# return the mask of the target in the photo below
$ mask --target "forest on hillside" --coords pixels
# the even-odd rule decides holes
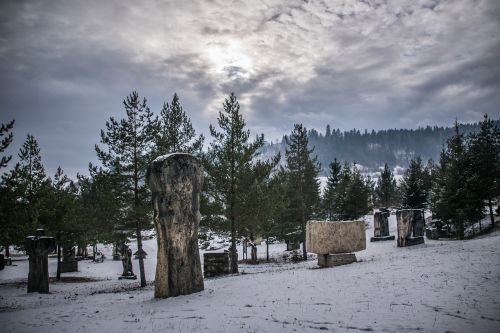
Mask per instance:
[[[386,163],[392,168],[399,166],[406,168],[412,159],[420,156],[423,161],[431,159],[435,161],[439,160],[440,153],[447,139],[453,136],[455,130],[451,122],[449,127],[428,126],[424,128],[412,129],[393,129],[374,131],[353,129],[348,131],[342,131],[338,129],[332,129],[328,124],[324,133],[311,128],[308,132],[309,144],[321,165],[320,175],[328,175],[328,166],[335,158],[342,162],[350,162],[354,161],[368,172],[378,171]],[[262,156],[273,156],[278,150],[284,155],[286,144],[285,136],[281,142],[268,144],[262,148]],[[479,124],[459,124],[460,133],[466,134],[479,131]],[[500,119],[496,119],[493,124],[500,127]]]

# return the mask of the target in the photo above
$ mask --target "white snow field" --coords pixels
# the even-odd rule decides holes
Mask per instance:
[[[320,330],[336,332],[382,331],[389,332],[500,332],[500,233],[496,232],[481,238],[464,241],[434,241],[426,240],[426,244],[405,248],[397,248],[395,241],[370,243],[372,217],[368,215],[367,250],[357,253],[359,262],[341,267],[318,269],[314,259],[296,264],[285,262],[255,265],[240,265],[240,275],[205,280],[205,290],[191,295],[159,300],[154,299],[152,282],[144,289],[137,288],[139,281],[118,281],[122,263],[108,259],[103,263],[79,262],[79,272],[62,274],[66,277],[99,279],[93,282],[59,282],[50,284],[51,294],[26,293],[27,261],[17,261],[0,272],[0,332],[294,332],[315,332]],[[156,239],[145,241],[145,249],[149,255],[145,262],[147,279],[154,280]],[[280,257],[284,250],[284,244],[275,244],[270,246],[274,257]],[[50,258],[50,276],[55,276],[56,261]],[[395,217],[390,217],[391,234],[395,234]],[[259,257],[265,257],[265,243],[259,247]],[[138,273],[137,260],[134,260],[134,272]]]

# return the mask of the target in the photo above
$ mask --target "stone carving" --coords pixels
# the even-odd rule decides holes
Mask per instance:
[[[306,247],[308,252],[312,252],[318,254],[318,265],[322,267],[329,267],[351,263],[356,261],[356,257],[352,252],[360,251],[366,249],[366,239],[365,226],[363,221],[337,221],[333,222],[327,221],[308,221],[306,228]]]
[[[396,211],[398,237],[397,240],[397,246],[400,247],[410,246],[419,244],[424,243],[424,213],[422,209],[405,209]]]
[[[177,153],[160,157],[153,161],[148,170],[147,179],[151,189],[154,214],[153,218],[157,236],[158,249],[155,282],[155,297],[162,298],[193,293],[204,289],[203,279],[198,246],[198,228],[200,220],[200,195],[203,178],[203,170],[200,162],[194,157],[188,154]]]
[[[28,293],[32,292],[49,293],[49,288],[48,259],[48,254],[56,249],[56,242],[54,237],[46,237],[43,229],[37,229],[35,236],[28,236],[25,240],[25,246],[29,259],[28,289]]]
[[[122,275],[118,278],[121,279],[137,279],[137,276],[133,273],[132,262],[132,250],[126,244],[122,244],[122,246],[120,250],[122,259],[123,271]]]
[[[390,215],[390,211],[383,209],[379,210],[374,213],[374,237],[371,237],[370,241],[372,242],[376,241],[393,240],[395,239],[395,235],[389,236],[389,223],[388,219]]]
[[[75,248],[72,246],[67,246],[63,247],[63,257],[61,265],[61,271],[62,273],[69,272],[77,272],[78,270],[78,261],[76,261],[75,254]]]
[[[212,277],[230,274],[231,270],[230,269],[230,257],[229,252],[216,253],[212,253],[208,252],[209,253],[204,253],[204,277]]]

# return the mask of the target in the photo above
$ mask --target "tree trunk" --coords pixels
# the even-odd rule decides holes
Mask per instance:
[[[5,245],[5,256],[6,258],[10,258],[10,254],[9,247],[11,245]]]
[[[144,264],[144,256],[140,255],[139,256],[139,261],[140,279],[140,283],[141,287],[145,287],[146,286],[146,282]],[[142,238],[139,220],[136,220],[136,233],[137,241],[138,253],[142,253]]]
[[[61,279],[61,247],[59,243],[57,245],[57,268],[56,279],[59,280]]]
[[[492,201],[490,197],[488,200],[489,211],[491,223],[491,229],[494,229],[494,226],[495,222],[493,212],[492,205]]]
[[[266,239],[266,259],[268,263],[269,261],[269,235]]]

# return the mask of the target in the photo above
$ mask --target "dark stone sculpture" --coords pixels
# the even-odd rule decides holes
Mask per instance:
[[[374,237],[371,237],[370,241],[372,242],[376,241],[393,240],[395,239],[395,235],[389,236],[389,224],[388,219],[390,215],[390,211],[382,209],[374,213]]]
[[[155,282],[155,298],[163,298],[193,293],[204,289],[203,279],[198,246],[198,228],[201,216],[199,211],[200,205],[200,195],[203,177],[203,171],[201,163],[194,157],[188,154],[176,153],[160,157],[153,161],[149,168],[147,177],[152,193],[152,198],[154,213],[153,219],[157,236],[158,249]]]
[[[397,225],[398,234],[397,245],[398,247],[402,247],[415,245],[419,244],[424,243],[424,211],[421,209],[404,209],[396,211]]]
[[[132,262],[132,250],[125,244],[123,244],[120,253],[121,251],[123,270],[123,272],[119,279],[137,279],[137,276],[133,273]]]
[[[207,252],[209,253],[204,253],[204,277],[213,277],[225,275],[230,274],[230,256],[229,252],[213,253]]]
[[[78,270],[78,261],[76,261],[75,254],[75,248],[72,246],[67,246],[63,247],[63,257],[61,265],[61,271],[62,273],[69,272],[77,272]]]
[[[55,238],[45,236],[44,229],[38,229],[35,236],[30,236],[26,237],[25,242],[26,251],[29,256],[28,292],[28,293],[32,292],[49,293],[49,288],[48,259],[48,254],[56,249],[56,243]]]

